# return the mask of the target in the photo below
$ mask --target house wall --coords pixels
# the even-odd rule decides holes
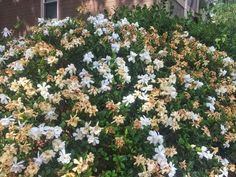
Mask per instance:
[[[127,5],[130,6],[139,4],[141,5],[145,4],[149,6],[154,2],[158,2],[161,0],[65,0],[61,0],[60,3],[60,17],[63,18],[67,17],[68,16],[74,16],[77,14],[76,9],[78,6],[82,5],[86,7],[87,11],[88,11],[92,14],[96,14],[103,11],[105,9],[106,9],[110,12],[111,12],[116,8],[119,6],[123,5]]]
[[[20,29],[21,32],[25,32],[31,26],[36,24],[39,17],[41,17],[41,0],[0,0],[0,32],[5,27],[11,28],[18,22],[22,22],[22,26]],[[110,12],[114,9],[120,5],[135,5],[139,4],[141,5],[145,4],[150,5],[154,2],[158,2],[160,0],[59,0],[59,19],[64,18],[68,16],[75,16],[78,14],[76,10],[77,6],[84,5],[88,11],[92,14],[96,14],[103,11],[104,9],[108,9]]]
[[[31,26],[33,25],[37,22],[37,18],[40,17],[40,13],[41,9],[40,8],[40,0],[0,0],[0,31],[2,31],[2,28],[5,27],[12,28],[12,26],[16,25],[16,23],[20,21],[24,24],[21,29],[22,30],[27,29]]]
[[[31,26],[36,24],[39,17],[41,17],[41,4],[42,0],[0,0],[0,32],[5,26],[11,28],[20,20],[23,24],[19,31],[22,33],[26,31]],[[122,5],[126,5],[130,6],[135,5],[141,5],[145,4],[149,6],[155,2],[157,3],[162,0],[59,0],[59,17],[60,19],[64,18],[68,16],[75,16],[78,14],[76,10],[79,6],[83,5],[86,9],[86,10],[92,14],[96,14],[106,9],[111,12],[117,7]],[[182,4],[186,0],[173,0],[174,10],[174,14],[181,16],[183,16],[184,12],[184,8]],[[188,2],[195,2],[199,2],[199,0],[188,0]],[[196,3],[191,3],[194,7]],[[193,9],[195,8],[190,7]]]

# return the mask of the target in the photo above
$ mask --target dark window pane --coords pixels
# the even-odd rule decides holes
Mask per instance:
[[[45,4],[45,17],[46,19],[51,18],[49,19],[56,18],[57,18],[57,2],[55,2],[51,3]]]
[[[45,0],[45,3],[51,2],[55,2],[57,0]]]

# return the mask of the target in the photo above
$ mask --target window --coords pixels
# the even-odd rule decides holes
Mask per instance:
[[[58,18],[58,0],[42,0],[42,17],[46,19],[49,19]]]

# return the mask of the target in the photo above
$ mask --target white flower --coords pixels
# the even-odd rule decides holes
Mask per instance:
[[[226,133],[227,133],[228,129],[229,128],[227,128],[223,125],[221,123],[220,127],[222,136],[223,135]]]
[[[216,98],[214,97],[208,96],[208,100],[213,104],[215,104]]]
[[[94,57],[95,56],[91,53],[93,52],[89,52],[85,54],[83,60],[85,62],[88,64],[92,62],[92,60]]]
[[[235,71],[231,73],[232,79],[233,84],[236,86],[236,71]]]
[[[53,150],[47,150],[43,152],[40,156],[44,164],[48,164],[49,161],[54,157],[55,157],[56,154],[55,153]]]
[[[119,40],[120,39],[119,34],[113,32],[111,38],[115,40]]]
[[[146,91],[153,90],[148,87],[150,86],[147,86],[147,89],[149,90],[143,89],[141,89],[145,92],[140,92],[140,94],[138,94],[138,97],[139,99],[147,101],[148,99],[148,94],[146,94]]]
[[[93,145],[96,146],[94,145],[99,144],[99,140],[98,137],[97,137],[92,134],[91,135],[87,135],[88,141],[88,143]]]
[[[5,61],[8,60],[7,58],[3,57],[0,56],[0,64],[3,63],[5,64]]]
[[[151,57],[149,52],[145,50],[143,53],[139,54],[140,58],[140,60],[145,62],[147,64],[151,62]]]
[[[111,83],[113,79],[114,76],[110,73],[105,73],[103,76],[107,82]]]
[[[71,159],[70,154],[71,156],[71,153],[67,153],[66,155],[65,149],[62,149],[59,153],[60,157],[56,159],[58,160],[57,161],[62,163],[63,164],[68,164],[69,163]]]
[[[176,169],[177,170],[172,162],[169,163],[170,171],[168,174],[169,177],[174,177],[176,173]]]
[[[197,80],[198,81],[194,81],[195,87],[194,88],[195,90],[202,87],[204,85],[203,82],[201,82]]]
[[[102,80],[101,83],[101,89],[100,87],[101,92],[105,92],[111,90],[111,89],[110,85],[109,87],[110,83],[108,80]]]
[[[160,159],[158,158],[166,159],[165,153],[165,149],[163,145],[162,144],[160,145],[156,148],[155,149],[156,155],[152,158],[155,160]]]
[[[221,164],[225,167],[227,167],[229,165],[229,161],[225,158],[224,159],[220,159]]]
[[[108,19],[105,18],[104,14],[98,14],[98,15],[94,17],[95,16],[90,16],[87,20],[94,25],[94,27],[98,28],[96,27],[100,26],[105,26],[107,24],[108,20]]]
[[[137,57],[137,54],[135,52],[131,51],[130,50],[130,55],[127,56],[129,62],[135,63],[135,57]]]
[[[45,114],[45,119],[48,120],[56,120],[58,118],[58,114],[55,113],[55,109],[57,108],[52,108],[50,111]]]
[[[39,140],[43,133],[38,127],[32,127],[29,131],[28,135],[30,135],[28,136],[35,140]]]
[[[24,68],[20,60],[17,60],[17,61],[10,63],[11,64],[7,65],[15,71],[23,71],[24,69]]]
[[[184,31],[182,35],[180,36],[184,38],[185,38],[189,36],[189,32],[188,31]]]
[[[32,59],[34,55],[34,53],[32,49],[30,48],[26,50],[24,54],[25,58],[28,59]]]
[[[193,82],[193,80],[189,74],[185,75],[184,76],[184,81],[185,83],[189,83]]]
[[[35,163],[39,166],[41,166],[43,162],[43,160],[40,154],[39,153],[38,151],[37,156],[36,158],[33,158]]]
[[[214,53],[216,50],[214,46],[212,46],[208,48],[208,53]]]
[[[53,127],[45,126],[44,128],[44,132],[43,133],[46,137],[47,140],[53,139],[54,137],[54,131]]]
[[[229,141],[226,141],[223,145],[224,148],[229,148],[230,146]]]
[[[234,64],[234,60],[232,58],[228,57],[227,57],[223,59],[223,63],[225,67],[226,66],[233,65]]]
[[[73,138],[74,136],[75,140],[82,140],[85,136],[81,131],[79,128],[77,128],[75,133],[73,133]]]
[[[119,22],[118,20],[116,26],[121,27],[125,25],[129,25],[130,24],[127,19],[128,18],[122,18],[124,19],[120,19]]]
[[[220,175],[216,175],[216,177],[228,177],[228,168],[227,167],[223,167],[223,169],[220,169],[221,174]]]
[[[163,57],[167,56],[168,52],[165,50],[161,50],[157,53],[162,57]]]
[[[126,106],[135,102],[135,98],[132,94],[128,94],[130,95],[123,97],[122,104],[123,102]]]
[[[186,89],[190,87],[192,82],[194,81],[189,74],[185,75],[184,76],[185,87]]]
[[[94,34],[98,34],[96,35],[101,36],[103,35],[103,30],[101,28],[97,28]]]
[[[208,96],[208,101],[210,102],[206,103],[206,105],[212,113],[213,112],[215,111],[215,107],[214,107],[216,99],[215,98],[215,97]]]
[[[163,91],[164,91],[165,95],[169,95],[173,98],[175,99],[177,95],[177,93],[175,87],[171,85],[169,85],[165,87],[162,87]]]
[[[158,135],[156,131],[149,131],[149,135],[151,135],[147,137],[147,139],[150,143],[155,145],[159,144],[163,144],[164,141],[163,136],[158,133]]]
[[[87,123],[89,122],[86,122],[84,127],[82,127],[81,126],[80,131],[83,133],[81,134],[88,135],[90,131],[90,126],[91,122]]]
[[[141,91],[143,91],[142,94],[142,96],[144,95],[148,92],[153,90],[153,85],[148,85],[146,86],[141,88]],[[141,100],[140,96],[139,97]],[[141,97],[143,98],[145,97]]]
[[[154,171],[156,168],[156,163],[153,161],[147,161],[147,171],[150,172]]]
[[[75,75],[76,74],[76,70],[77,70],[75,66],[73,65],[75,64],[69,64],[65,69],[66,72],[70,74],[70,76]]]
[[[217,94],[218,95],[222,95],[227,92],[227,88],[224,86],[220,86],[219,88],[215,90]]]
[[[104,59],[103,57],[102,59],[104,62],[109,64],[112,59],[112,57],[107,55]]]
[[[5,46],[4,45],[0,45],[0,53],[1,53],[5,50]]]
[[[151,79],[150,76],[151,75],[146,74],[144,75],[138,75],[137,78],[139,79],[138,82],[140,84],[144,84],[148,85],[149,80]]]
[[[5,117],[0,119],[0,124],[5,127],[8,127],[11,123],[15,121],[14,117],[12,116],[8,116],[10,117],[5,116]]]
[[[176,82],[176,75],[172,73],[171,74],[169,77],[169,83],[171,84],[175,84]]]
[[[7,103],[11,100],[10,99],[7,95],[3,94],[0,94],[0,103],[3,104],[9,104]]]
[[[145,171],[138,173],[138,177],[150,177],[150,172],[148,171]]]
[[[204,157],[207,159],[212,159],[213,158],[213,154],[211,152],[210,154],[210,150],[209,152],[205,146],[202,146],[201,148],[201,152],[197,152],[197,153],[201,159]]]
[[[91,79],[91,75],[84,69],[82,69],[82,70],[79,74],[79,75],[81,78],[82,79],[81,82],[82,87],[85,87],[90,88],[91,87],[91,83],[92,84],[95,82]]]
[[[91,127],[90,128],[90,134],[99,135],[102,129],[102,128],[98,126],[98,122],[96,125],[97,126]]]
[[[199,114],[195,114],[194,112],[188,112],[187,115],[189,118],[190,119],[193,121],[198,121],[199,119]]]
[[[45,36],[49,36],[49,32],[46,28],[44,31],[43,29],[43,33]]]
[[[11,35],[11,31],[7,28],[5,27],[2,32],[2,36],[5,38]]]
[[[46,85],[46,82],[41,83],[43,84],[37,84],[38,89],[36,90],[40,92],[41,96],[45,99],[46,99],[50,96],[49,95],[48,89],[52,87],[50,85]]]
[[[156,59],[152,62],[156,65],[155,66],[154,68],[158,71],[162,68],[164,67],[164,62],[160,60]]]
[[[150,118],[145,117],[147,116],[143,116],[140,118],[140,122],[142,127],[142,130],[144,126],[148,126],[151,125],[151,121]]]
[[[43,18],[38,18],[38,23],[41,24],[45,22],[45,19]]]
[[[111,43],[111,48],[113,52],[118,53],[120,49],[120,44],[118,43],[113,43],[112,45]]]
[[[52,142],[53,150],[56,151],[56,152],[65,148],[65,142],[59,139],[54,139]]]
[[[91,68],[95,69],[98,69],[100,65],[98,61],[94,61],[93,63],[93,67]]]
[[[88,71],[87,71],[83,68],[81,72],[79,74],[80,78],[82,78],[89,75]]]
[[[55,126],[54,129],[54,134],[55,138],[59,138],[63,130],[62,129],[60,126]]]
[[[46,136],[46,139],[51,139],[55,137],[55,138],[59,138],[62,132],[62,128],[58,126],[54,127],[46,126],[43,127],[39,130],[43,133],[42,134]]]
[[[94,82],[89,76],[85,76],[87,77],[82,78],[81,83],[82,87],[85,87],[90,88],[92,83],[93,85],[94,83]]]
[[[167,159],[165,153],[165,149],[163,145],[160,145],[156,148],[155,149],[156,154],[153,156],[153,159],[157,161],[160,166],[161,170],[162,169],[168,168],[169,164],[168,166]]]
[[[17,158],[14,158],[13,163],[10,169],[11,172],[17,173],[21,173],[23,170],[24,168],[25,170],[25,166],[23,165],[24,161],[17,162]]]
[[[21,129],[25,126],[26,122],[26,121],[22,123],[18,120],[18,124],[17,128],[20,130]]]
[[[227,71],[225,70],[220,69],[219,76],[223,76],[222,77],[226,75],[227,73]]]

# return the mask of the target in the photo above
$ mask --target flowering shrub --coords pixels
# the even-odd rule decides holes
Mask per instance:
[[[136,6],[133,8],[125,7],[127,6],[117,8],[113,16],[113,20],[118,20],[125,17],[131,22],[138,22],[140,26],[141,26],[147,29],[152,26],[158,29],[158,33],[162,34],[162,33],[166,32],[171,33],[176,30],[176,24],[182,25],[184,30],[189,32],[190,35],[194,37],[198,40],[205,44],[210,46],[214,46],[218,49],[225,52],[234,59],[236,58],[236,41],[234,17],[236,7],[235,4],[226,5],[222,4],[217,4],[212,7],[212,5],[207,9],[207,14],[203,19],[199,17],[190,17],[186,19],[175,17],[167,13],[165,9],[162,8],[158,5],[152,5],[151,7],[143,6]]]
[[[236,107],[235,97],[236,85],[236,77],[235,62],[223,52],[219,52],[213,47],[208,48],[192,37],[189,37],[187,32],[175,31],[171,34],[164,33],[160,35],[155,28],[150,27],[147,31],[136,23],[129,23],[126,18],[113,22],[100,14],[95,17],[89,17],[87,22],[77,19],[66,18],[60,21],[53,20],[49,21],[39,20],[39,25],[33,29],[33,33],[24,39],[14,40],[5,44],[5,48],[0,54],[1,61],[0,78],[0,134],[0,176],[20,176],[31,177],[36,176],[49,177],[53,176],[72,177],[78,176],[85,177],[94,176],[113,177],[190,176],[213,176],[222,177],[235,173],[236,145],[235,113]]]

